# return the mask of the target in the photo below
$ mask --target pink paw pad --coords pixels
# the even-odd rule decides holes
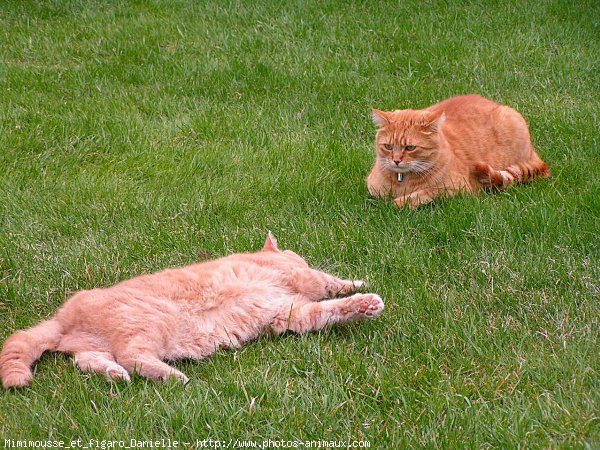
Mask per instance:
[[[384,308],[384,304],[382,299],[378,295],[374,294],[361,295],[360,303],[359,301],[358,306],[358,314],[368,317],[373,317],[377,316],[382,312]]]

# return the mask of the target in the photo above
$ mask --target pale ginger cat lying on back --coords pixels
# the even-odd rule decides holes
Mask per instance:
[[[66,302],[52,318],[8,338],[0,355],[0,374],[4,388],[26,386],[32,379],[31,365],[47,350],[73,354],[80,370],[102,373],[111,378],[129,381],[133,372],[154,380],[165,380],[171,376],[187,383],[186,375],[162,361],[185,358],[200,359],[207,357],[220,347],[237,347],[265,332],[281,333],[290,330],[298,333],[318,330],[330,324],[380,315],[384,307],[382,299],[374,294],[360,294],[334,299],[337,295],[348,295],[362,286],[364,282],[344,280],[311,268],[301,257],[289,250],[280,251],[270,232],[263,249],[253,254],[236,254],[212,261],[137,277],[108,288],[79,292]]]
[[[376,160],[367,181],[368,190],[372,196],[393,197],[396,205],[415,207],[441,196],[451,196],[460,192],[475,193],[485,187],[502,188],[514,183],[529,181],[535,177],[548,177],[550,173],[547,166],[537,154],[532,145],[527,123],[517,111],[477,95],[467,95],[449,99],[423,110],[399,110],[388,112],[373,109],[373,120],[378,129],[376,140]]]

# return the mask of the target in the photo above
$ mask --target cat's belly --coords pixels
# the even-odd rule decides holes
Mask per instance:
[[[227,327],[217,325],[213,331],[207,332],[199,327],[195,330],[188,334],[178,336],[168,350],[164,358],[173,360],[180,359],[204,359],[220,349],[227,349],[238,348],[247,342],[256,339],[260,334],[260,330],[228,330]]]
[[[248,342],[258,338],[260,334],[267,330],[282,304],[286,303],[285,298],[271,299],[269,297],[258,296],[254,297],[247,297],[232,304],[226,304],[209,311],[204,311],[199,314],[184,314],[179,320],[179,328],[165,356],[169,359],[189,358],[194,359],[202,359],[223,348],[237,348]]]

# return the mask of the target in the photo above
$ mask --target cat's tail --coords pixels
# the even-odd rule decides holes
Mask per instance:
[[[45,321],[34,327],[15,333],[7,339],[0,354],[0,376],[5,389],[13,387],[23,387],[29,384],[33,377],[30,367],[42,354],[45,350],[56,350],[63,334],[63,328],[60,322],[55,319],[50,319]]]
[[[497,170],[492,168],[490,165],[482,163],[475,164],[473,171],[476,177],[485,188],[501,189],[520,182],[528,182],[536,178],[546,178],[550,176],[550,172],[546,163],[538,158],[530,161],[514,164],[504,169]]]

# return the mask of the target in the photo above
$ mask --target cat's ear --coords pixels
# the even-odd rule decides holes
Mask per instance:
[[[261,251],[265,251],[280,252],[280,251],[277,245],[277,241],[270,231],[269,231],[264,245]]]
[[[428,122],[425,127],[428,132],[439,132],[446,119],[446,115],[444,111],[440,110],[429,115]]]
[[[390,119],[388,113],[372,108],[372,118],[373,122],[377,128],[380,128],[390,123]]]

